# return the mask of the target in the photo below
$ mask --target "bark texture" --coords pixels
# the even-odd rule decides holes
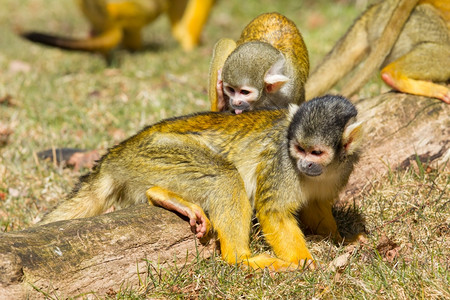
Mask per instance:
[[[364,121],[365,135],[365,141],[363,154],[360,161],[351,176],[348,186],[341,196],[341,200],[347,200],[360,191],[363,186],[370,183],[371,179],[382,175],[391,170],[407,167],[416,160],[416,156],[424,163],[429,162],[442,167],[445,163],[447,172],[450,158],[450,106],[439,100],[406,94],[391,92],[373,98],[361,99],[356,105],[359,111],[358,120]]]
[[[140,283],[139,279],[145,280],[149,261],[154,266],[182,265],[188,260],[192,260],[198,256],[205,258],[211,254],[211,249],[204,247],[198,243],[187,222],[175,214],[160,208],[142,204],[112,213],[90,218],[58,222],[31,228],[18,232],[4,233],[0,235],[0,299],[44,298],[45,294],[60,298],[82,296],[94,292],[101,296],[111,291],[117,291],[122,287],[138,287]]]
[[[202,258],[210,255],[212,250],[198,244],[186,221],[174,214],[159,208],[140,205],[112,213],[92,218],[58,222],[17,232],[0,234],[0,299],[43,298],[43,291],[51,296],[72,297],[92,292],[103,295],[109,291],[118,291],[121,285],[139,287],[139,277],[144,279],[147,269],[147,261],[164,265],[173,263],[175,258],[178,264],[195,257],[198,252]],[[450,156],[450,107],[437,100],[397,93],[389,93],[373,98],[361,100],[357,104],[359,111],[359,120],[365,121],[366,141],[362,158],[342,196],[343,200],[352,198],[372,178],[383,174],[390,168],[405,167],[417,156],[426,161],[434,161],[441,164],[448,163]]]

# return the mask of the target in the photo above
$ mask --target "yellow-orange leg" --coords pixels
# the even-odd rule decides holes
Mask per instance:
[[[169,210],[177,212],[189,218],[190,225],[192,230],[198,238],[202,238],[207,236],[211,228],[211,225],[209,220],[205,214],[202,208],[197,205],[187,201],[182,198],[176,194],[160,187],[155,186],[151,188],[146,191],[146,195],[150,204],[168,209]]]
[[[172,25],[172,34],[179,42],[184,50],[188,51],[193,49],[199,42],[202,29],[207,20],[215,0],[189,0],[184,8],[184,12],[180,16],[180,9],[183,9],[183,5],[177,3],[173,4],[169,7],[169,15]]]
[[[431,82],[444,82],[450,80],[450,46],[446,45],[440,45],[433,43],[425,43],[418,46],[413,50],[395,61],[389,64],[381,70],[381,76],[385,83],[397,90],[406,93],[436,98],[441,100],[450,105],[450,90],[445,86]]]
[[[343,238],[338,231],[337,225],[333,215],[332,214],[332,206],[331,202],[327,201],[320,202],[318,201],[312,201],[307,206],[302,209],[299,216],[301,221],[314,232],[325,237],[330,237],[337,243],[342,243],[346,244],[362,242],[366,242],[366,235],[362,232],[350,237]]]
[[[294,270],[298,268],[298,263],[294,263],[275,258],[266,254],[262,254],[252,257],[248,245],[248,238],[244,237],[239,237],[240,233],[236,233],[232,228],[227,228],[223,231],[221,225],[217,230],[218,237],[221,245],[221,251],[223,259],[230,264],[241,264],[256,270],[266,268],[272,271],[281,271]],[[204,213],[203,209],[197,205],[187,201],[178,195],[160,187],[152,187],[145,192],[150,204],[162,207],[172,211],[175,211],[189,218],[192,229],[198,238],[206,237],[211,228],[210,222]]]
[[[450,105],[450,90],[446,87],[429,81],[417,80],[411,79],[404,75],[400,72],[386,67],[381,71],[381,77],[386,84],[399,91],[406,93],[429,97],[437,98]]]
[[[301,210],[299,215],[300,219],[303,223],[305,225],[315,233],[326,237],[328,236],[332,238],[335,242],[342,242],[342,238],[338,231],[337,225],[334,218],[332,214],[332,205],[331,201],[311,201]]]
[[[290,264],[290,268],[300,268],[307,267],[311,269],[315,269],[316,265],[308,249],[302,232],[298,225],[296,220],[291,214],[271,212],[264,214],[260,214],[258,218],[267,241],[272,247],[276,255],[282,260]]]

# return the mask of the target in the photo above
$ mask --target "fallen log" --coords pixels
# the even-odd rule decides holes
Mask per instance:
[[[0,299],[43,298],[43,293],[60,297],[73,297],[92,292],[103,295],[109,291],[118,291],[122,284],[137,287],[145,272],[149,262],[157,262],[163,266],[176,262],[180,264],[197,256],[206,257],[212,253],[211,247],[206,248],[198,244],[186,221],[174,214],[159,208],[141,205],[92,218],[57,222],[16,232],[0,234]],[[360,114],[359,119],[365,121],[366,135],[366,143],[363,156],[350,181],[347,189],[342,195],[342,200],[351,199],[373,176],[379,176],[391,169],[403,166],[416,156],[441,163],[448,163],[450,156],[450,105],[445,105],[441,101],[427,98],[396,93],[389,93],[374,98],[364,99],[357,103]]]
[[[47,295],[57,298],[74,297],[94,292],[101,295],[111,291],[118,291],[122,285],[137,288],[145,279],[149,262],[162,268],[176,263],[178,267],[198,256],[204,258],[211,254],[211,249],[200,245],[191,231],[187,221],[175,214],[160,208],[142,204],[97,217],[57,222],[20,231],[0,234],[0,299],[42,298]]]
[[[446,105],[440,100],[400,93],[392,92],[372,98],[362,99],[356,103],[359,113],[358,119],[364,122],[365,138],[363,154],[359,163],[352,174],[347,187],[341,195],[341,201],[349,200],[366,184],[373,178],[381,176],[391,170],[407,167],[418,158],[424,163],[430,163],[441,166],[445,164],[447,172],[450,159],[450,105]]]

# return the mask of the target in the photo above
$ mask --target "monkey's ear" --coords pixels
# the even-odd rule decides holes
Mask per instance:
[[[278,91],[289,79],[287,76],[283,75],[283,71],[285,67],[285,59],[283,58],[275,62],[267,72],[264,77],[265,88],[268,93],[273,93]]]
[[[288,107],[288,117],[289,121],[292,121],[293,118],[296,113],[299,109],[299,105],[291,103],[290,103]]]
[[[360,147],[362,143],[363,139],[363,129],[362,122],[356,122],[347,126],[344,130],[343,134],[342,141],[345,151],[348,155],[350,155],[356,152]]]

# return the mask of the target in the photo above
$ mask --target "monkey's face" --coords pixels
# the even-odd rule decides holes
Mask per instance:
[[[338,96],[325,96],[320,98],[316,98],[307,102],[296,108],[294,106],[289,110],[292,118],[288,133],[289,149],[290,156],[295,162],[298,169],[302,174],[313,177],[330,174],[336,171],[339,173],[341,168],[346,168],[352,160],[348,160],[349,156],[357,155],[362,135],[361,124],[353,121],[357,114],[356,108],[345,98]]]
[[[223,85],[224,89],[224,93],[228,96],[229,100],[229,105],[233,111],[237,114],[241,113],[247,110],[251,110],[253,104],[259,99],[260,93],[256,88],[249,86],[243,85],[245,86],[234,86],[224,81]]]
[[[308,176],[314,177],[322,175],[326,169],[326,168],[333,160],[335,151],[330,147],[323,145],[318,144],[314,145],[309,145],[306,143],[302,143],[296,140],[291,140],[289,145],[291,157],[295,159],[298,170],[302,173]]]
[[[280,80],[287,81],[286,77],[281,75],[284,70],[284,56],[276,49],[268,43],[256,41],[252,41],[239,45],[227,58],[222,69],[221,77],[223,82],[223,92],[228,98],[230,108],[237,114],[247,110],[251,110],[266,105],[260,101],[262,95],[267,92],[274,93],[280,89],[283,84],[279,84]]]

